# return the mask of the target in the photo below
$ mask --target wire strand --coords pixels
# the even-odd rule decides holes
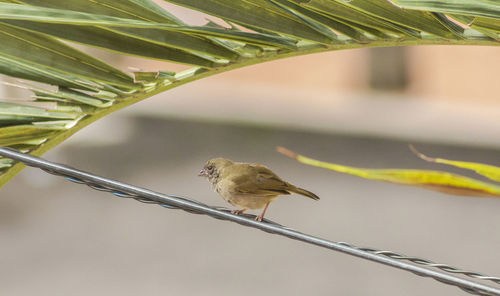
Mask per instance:
[[[0,156],[13,159],[26,165],[39,168],[50,174],[64,177],[68,180],[80,184],[84,184],[96,190],[107,192],[119,197],[134,199],[143,203],[156,204],[169,209],[180,209],[192,214],[204,214],[217,219],[235,222],[241,225],[256,228],[269,233],[283,236],[340,252],[410,272],[423,277],[429,277],[446,284],[456,286],[469,293],[477,295],[493,295],[500,296],[500,289],[456,276],[457,274],[484,281],[500,284],[500,278],[460,269],[444,264],[436,263],[425,259],[403,255],[390,251],[384,251],[371,248],[357,247],[344,242],[334,242],[302,233],[267,219],[260,222],[254,220],[255,215],[248,214],[234,215],[227,208],[219,207],[211,207],[195,200],[183,197],[162,194],[138,187],[102,177],[63,165],[51,162],[41,158],[22,153],[14,149],[6,147],[0,147]]]

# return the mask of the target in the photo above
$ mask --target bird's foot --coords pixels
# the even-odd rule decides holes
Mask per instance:
[[[269,201],[268,204],[267,202],[261,214],[255,218],[255,220],[260,222],[262,221],[268,207],[270,203]]]
[[[232,210],[231,213],[237,215],[244,213],[247,209],[242,209],[238,210]]]

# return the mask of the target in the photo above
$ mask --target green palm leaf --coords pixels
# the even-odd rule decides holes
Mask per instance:
[[[41,155],[85,126],[119,109],[185,83],[226,71],[262,62],[294,56],[334,50],[368,47],[438,44],[477,45],[500,45],[500,6],[497,1],[489,0],[468,1],[464,0],[418,1],[396,0],[353,0],[349,1],[333,0],[171,0],[167,1],[220,18],[223,25],[209,21],[205,26],[190,26],[149,0],[98,1],[78,0],[0,0],[0,73],[38,83],[23,82],[21,86],[33,91],[31,101],[6,101],[0,97],[0,145],[13,147],[35,155]],[[168,71],[125,73],[67,44],[66,40],[123,54],[192,65],[191,69],[178,73]],[[22,169],[22,165],[0,158],[0,187]]]

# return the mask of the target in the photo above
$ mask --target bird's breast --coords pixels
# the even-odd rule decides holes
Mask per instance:
[[[264,207],[267,203],[272,201],[276,199],[279,195],[273,196],[258,196],[246,193],[245,194],[239,193],[234,190],[235,184],[228,184],[228,182],[219,182],[215,183],[213,187],[215,192],[216,192],[226,201],[232,205],[238,207],[249,209],[260,209]]]
[[[263,196],[243,195],[234,195],[230,197],[229,196],[229,200],[226,200],[231,204],[242,208],[251,209],[259,209],[263,208],[266,204],[271,202],[278,198],[278,195],[274,196]]]

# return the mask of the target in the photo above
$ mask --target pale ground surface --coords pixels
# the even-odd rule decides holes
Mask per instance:
[[[0,295],[73,295],[421,295],[467,295],[460,290],[405,272],[222,221],[113,197],[32,169],[26,169],[0,192]],[[391,141],[374,138],[296,132],[272,128],[244,127],[236,125],[141,118],[124,118],[120,122],[109,117],[96,125],[109,141],[92,146],[75,137],[45,156],[50,159],[129,183],[166,193],[187,196],[214,205],[224,205],[223,201],[212,192],[208,183],[196,175],[205,160],[216,155],[243,161],[258,161],[266,164],[283,177],[318,194],[322,198],[318,203],[298,196],[282,197],[269,208],[268,217],[293,228],[332,240],[401,252],[496,276],[500,276],[500,237],[498,233],[500,204],[498,200],[449,196],[425,190],[363,180],[299,164],[274,152],[274,146],[281,145],[321,159],[355,166],[379,168],[388,167],[439,168],[416,159],[406,148],[407,141]],[[432,145],[415,143],[426,154],[500,165],[499,150]]]

